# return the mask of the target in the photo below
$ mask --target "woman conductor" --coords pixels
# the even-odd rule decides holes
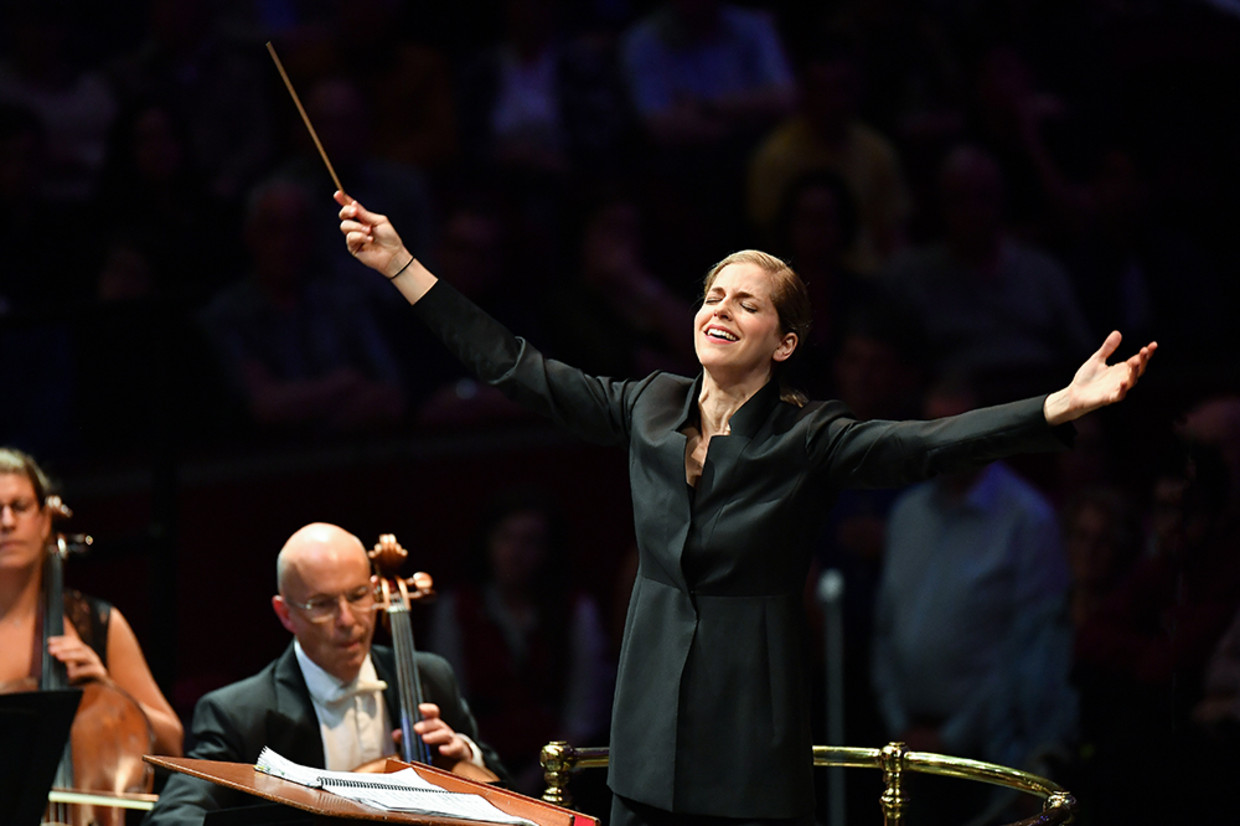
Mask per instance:
[[[429,330],[482,379],[586,439],[628,449],[639,567],[628,610],[613,709],[608,782],[614,793],[612,824],[723,821],[727,823],[811,823],[813,811],[810,712],[801,641],[801,597],[809,563],[807,545],[837,491],[849,487],[895,486],[1022,452],[1057,449],[1065,440],[1056,427],[1122,398],[1142,374],[1157,345],[1152,343],[1125,361],[1107,365],[1121,338],[1116,332],[1080,367],[1069,386],[1048,395],[927,422],[855,421],[839,401],[810,401],[779,386],[778,369],[794,353],[811,317],[805,287],[792,270],[777,258],[753,250],[733,253],[710,270],[692,331],[701,371],[695,379],[659,372],[638,380],[600,379],[543,356],[430,273],[406,248],[389,220],[337,192],[342,232],[354,257],[390,279]]]

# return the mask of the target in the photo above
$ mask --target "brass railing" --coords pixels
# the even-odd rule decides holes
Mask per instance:
[[[1047,778],[997,764],[929,752],[908,751],[901,742],[892,742],[881,748],[813,746],[814,767],[871,768],[883,771],[884,788],[880,801],[885,826],[902,826],[909,801],[904,788],[904,772],[909,771],[984,782],[1033,795],[1042,800],[1042,813],[1020,822],[1021,826],[1060,826],[1071,822],[1076,806],[1075,798],[1066,790]],[[572,798],[568,788],[573,773],[582,769],[607,767],[610,751],[605,747],[576,748],[563,741],[555,741],[544,746],[540,758],[546,784],[543,799],[556,805],[571,806]]]

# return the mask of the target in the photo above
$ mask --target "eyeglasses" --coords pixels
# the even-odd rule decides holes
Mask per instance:
[[[375,602],[374,588],[368,584],[359,586],[351,591],[334,595],[321,595],[301,604],[285,597],[285,602],[303,612],[311,622],[324,623],[333,620],[339,612],[342,599],[347,602],[351,610],[366,611],[373,609]]]
[[[36,502],[32,499],[18,499],[10,502],[0,503],[0,513],[1,515],[6,507],[10,509],[15,517],[21,517],[33,513],[36,509]]]

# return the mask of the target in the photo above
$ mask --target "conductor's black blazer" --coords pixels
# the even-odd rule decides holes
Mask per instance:
[[[809,565],[809,544],[840,488],[900,486],[938,473],[973,467],[1013,453],[1062,448],[1067,434],[1047,426],[1040,397],[928,422],[857,422],[839,401],[811,402],[801,407],[780,400],[774,381],[753,397],[730,419],[731,435],[713,437],[697,488],[686,485],[684,427],[696,423],[701,380],[658,372],[638,381],[594,377],[545,356],[486,315],[451,287],[439,281],[414,307],[415,314],[480,378],[584,438],[627,449],[639,564],[625,625],[611,727],[609,785],[618,794],[668,811],[747,818],[801,817],[813,809],[811,734],[801,600]]]
[[[294,762],[323,769],[325,760],[318,721],[292,643],[284,653],[257,674],[202,696],[195,708],[186,756],[201,759],[249,763],[255,762],[265,745]],[[207,812],[256,803],[256,797],[180,773],[172,773],[152,810],[141,823],[146,826],[201,826]],[[459,693],[452,667],[440,656],[424,652],[416,652],[425,701],[438,704],[443,718],[455,731],[467,735],[481,747],[485,763],[502,778],[507,776],[494,751],[480,741],[474,718]],[[378,677],[389,683],[383,697],[391,715],[400,707],[398,680],[393,649],[372,646],[371,655]]]

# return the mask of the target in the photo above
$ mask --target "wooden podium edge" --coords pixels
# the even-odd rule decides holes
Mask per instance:
[[[425,779],[445,789],[481,795],[506,813],[528,819],[543,826],[599,826],[597,818],[493,785],[472,780],[455,773],[424,764],[411,764],[396,758],[389,758],[386,771],[398,771],[407,767],[412,768]],[[546,819],[549,814],[553,820]]]
[[[152,766],[185,774],[274,802],[285,804],[318,815],[345,819],[441,826],[477,826],[487,822],[409,812],[387,811],[365,806],[330,792],[304,786],[257,770],[253,764],[151,755],[142,758]],[[596,818],[507,790],[469,780],[439,769],[421,764],[409,764],[391,757],[385,769],[390,772],[410,767],[431,782],[448,790],[481,795],[505,813],[528,819],[541,826],[599,826]]]

